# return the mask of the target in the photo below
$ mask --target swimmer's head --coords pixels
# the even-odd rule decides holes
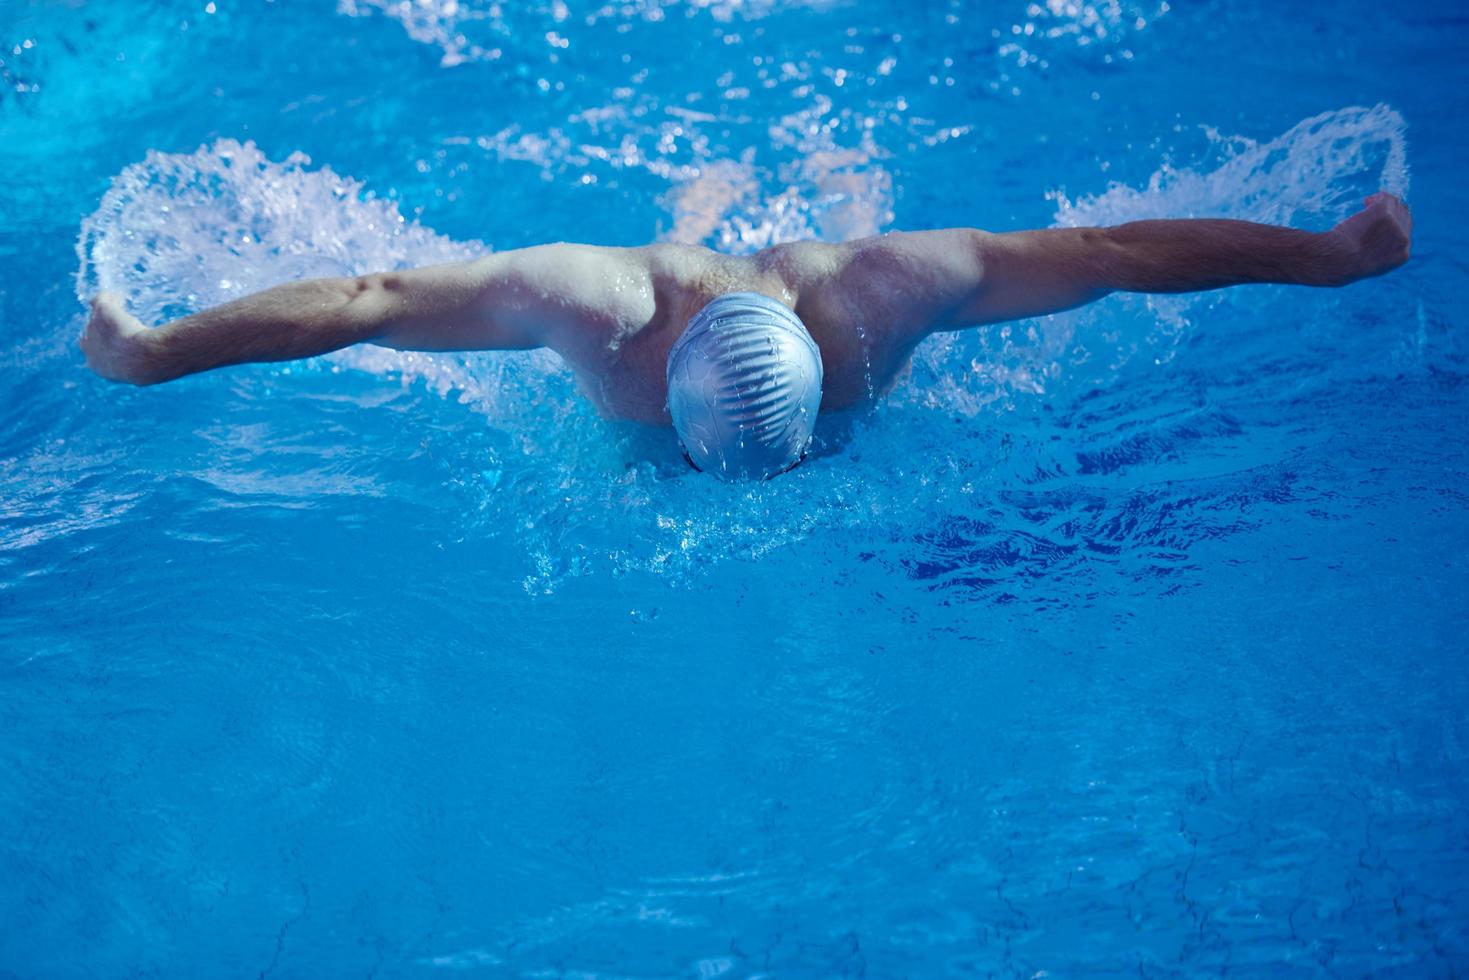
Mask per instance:
[[[716,298],[697,313],[671,349],[667,363],[668,407],[686,457],[696,468],[727,480],[771,477],[799,464],[809,447],[820,402],[823,372],[819,349],[799,318],[783,304],[756,293],[731,293]]]

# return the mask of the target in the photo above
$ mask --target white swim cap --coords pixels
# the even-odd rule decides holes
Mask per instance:
[[[771,477],[796,465],[808,449],[820,403],[823,371],[819,348],[794,311],[761,294],[744,292],[721,295],[698,312],[673,346],[667,362],[668,407],[686,456],[695,467],[727,480]]]

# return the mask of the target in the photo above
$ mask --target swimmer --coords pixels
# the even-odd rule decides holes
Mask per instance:
[[[1115,292],[1184,293],[1258,282],[1337,287],[1388,272],[1408,260],[1413,222],[1402,199],[1379,192],[1331,230],[1319,233],[1233,220],[1195,219],[1148,220],[1107,227],[991,233],[967,228],[891,233],[841,244],[798,242],[776,245],[748,257],[730,257],[696,246],[660,244],[631,248],[552,244],[496,253],[469,262],[360,276],[287,283],[151,329],[127,312],[117,294],[98,294],[80,344],[90,367],[103,378],[148,386],[227,365],[308,358],[360,343],[414,351],[551,349],[567,362],[603,415],[674,427],[689,463],[723,478],[768,477],[797,465],[808,448],[817,412],[857,407],[889,391],[918,344],[931,334],[1060,312]]]

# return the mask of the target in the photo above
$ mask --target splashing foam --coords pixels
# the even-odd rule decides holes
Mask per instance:
[[[688,244],[705,244],[729,254],[745,255],[782,242],[812,239],[839,242],[878,234],[891,219],[892,183],[887,171],[872,163],[873,151],[832,147],[805,152],[797,162],[782,167],[772,176],[746,161],[718,160],[699,168],[673,189],[667,200],[675,221],[664,240]],[[765,194],[764,187],[773,182],[783,185],[777,192]]]
[[[773,181],[782,187],[776,194],[738,197],[717,229],[703,240],[722,250],[745,254],[785,241],[811,239],[840,242],[876,234],[893,219],[891,175],[875,161],[885,155],[867,127],[859,127],[860,135],[855,146],[841,146],[834,137],[843,120],[833,116],[831,99],[818,95],[810,106],[784,116],[767,133],[773,146],[795,159],[779,166],[773,175],[765,175],[765,185]]]
[[[1355,211],[1365,196],[1379,189],[1407,195],[1406,121],[1387,105],[1370,108],[1353,107],[1312,116],[1275,139],[1261,143],[1204,129],[1210,157],[1224,162],[1204,171],[1164,165],[1139,189],[1114,182],[1105,192],[1072,200],[1059,190],[1049,195],[1056,203],[1055,227],[1102,226],[1156,218],[1209,217],[1326,228]],[[974,414],[1014,405],[1014,397],[1109,383],[1135,358],[1156,364],[1168,362],[1195,316],[1220,302],[1218,293],[1177,296],[1116,295],[1092,307],[1034,320],[934,338],[915,357],[915,371],[923,382],[908,389],[921,403]]]
[[[335,361],[372,372],[419,378],[480,408],[492,422],[487,433],[467,433],[450,477],[468,496],[465,536],[510,538],[527,560],[526,590],[549,592],[568,577],[598,571],[647,571],[678,582],[731,558],[756,558],[816,535],[850,549],[910,540],[913,530],[993,507],[996,485],[1023,483],[1034,475],[1034,460],[1007,445],[999,426],[967,423],[964,416],[994,418],[995,408],[1112,380],[1132,357],[1167,358],[1197,301],[1118,297],[1080,312],[932,339],[915,357],[914,379],[880,410],[839,435],[840,420],[826,420],[824,452],[775,482],[733,486],[688,475],[667,447],[601,422],[575,394],[567,372],[551,354],[424,355],[363,347],[331,356]],[[274,164],[251,145],[225,140],[191,154],[157,154],[123,171],[81,229],[78,297],[116,289],[145,320],[160,320],[301,276],[350,274],[468,258],[487,247],[452,241],[402,217],[396,206],[298,155]],[[1120,186],[1073,201],[1058,192],[1056,225],[1106,224],[1167,214],[1329,222],[1342,216],[1360,193],[1382,186],[1402,194],[1407,187],[1403,119],[1388,108],[1324,113],[1265,144],[1209,137],[1226,161],[1209,171],[1163,167],[1141,190]],[[792,183],[772,198],[760,198],[758,175],[750,161],[715,161],[673,191],[674,232],[752,248],[767,233],[863,234],[886,222],[890,191],[884,178],[864,185],[862,158],[835,151],[828,161],[790,163]],[[850,203],[822,205],[822,194]]]
[[[280,163],[268,160],[254,144],[225,139],[188,155],[149,152],[143,161],[128,167],[113,180],[97,211],[83,222],[78,247],[77,296],[84,302],[101,290],[120,292],[130,310],[147,324],[167,321],[283,282],[302,278],[348,276],[473,258],[489,250],[479,242],[455,242],[403,217],[394,202],[374,197],[359,181],[338,176],[329,169],[309,170],[309,158],[298,152]],[[471,354],[439,356],[362,346],[327,356],[329,362],[425,381],[442,395],[453,391],[497,415],[504,414],[499,386],[508,374],[560,372],[555,357],[545,353],[497,358]]]
[[[733,254],[748,254],[777,243],[807,239],[845,241],[879,233],[892,219],[893,189],[891,175],[877,162],[886,155],[862,119],[834,113],[831,99],[817,94],[807,105],[770,123],[761,134],[781,159],[773,165],[762,164],[754,148],[744,150],[738,158],[720,156],[701,126],[721,120],[707,114],[672,108],[659,114],[654,103],[608,107],[572,117],[573,133],[556,126],[543,133],[527,133],[516,125],[473,142],[498,160],[532,164],[544,180],[556,180],[571,172],[580,177],[601,169],[609,176],[621,171],[642,171],[671,183],[663,203],[673,216],[660,239],[685,244],[703,244]],[[838,134],[848,128],[858,131],[850,146],[839,143]],[[653,125],[646,120],[661,115],[667,118]],[[651,151],[642,145],[651,139],[656,145]]]
[[[188,155],[149,152],[141,163],[130,166],[113,180],[97,211],[83,222],[79,244],[78,296],[85,297],[105,288],[122,292],[142,320],[158,320],[226,301],[289,278],[350,275],[417,264],[461,260],[487,251],[478,243],[455,243],[403,217],[394,202],[375,198],[356,180],[340,177],[328,169],[309,170],[310,159],[297,152],[280,164],[268,160],[254,144],[225,139]]]
[[[1204,133],[1226,159],[1221,166],[1206,172],[1164,166],[1153,174],[1144,188],[1138,190],[1115,182],[1102,194],[1071,200],[1059,190],[1050,196],[1057,202],[1057,227],[1073,227],[1163,217],[1221,217],[1272,223],[1308,225],[1335,222],[1350,213],[1368,193],[1383,189],[1401,196],[1407,194],[1406,123],[1399,113],[1384,104],[1369,108],[1354,107],[1328,112],[1306,119],[1275,139],[1262,144],[1241,136],[1227,137],[1207,128]]]

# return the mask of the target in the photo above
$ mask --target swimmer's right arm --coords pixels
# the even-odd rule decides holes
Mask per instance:
[[[117,296],[106,293],[95,301],[82,346],[93,369],[105,377],[137,384],[153,384],[228,365],[307,358],[365,342],[401,349],[427,351],[528,349],[556,343],[560,331],[573,330],[588,318],[607,314],[608,295],[637,295],[637,290],[609,291],[608,282],[625,285],[647,277],[647,262],[634,250],[555,244],[493,254],[468,262],[362,276],[290,282],[149,330],[127,314]]]

